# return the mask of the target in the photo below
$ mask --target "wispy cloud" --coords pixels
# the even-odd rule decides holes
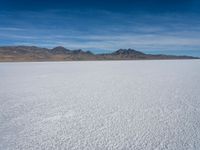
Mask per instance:
[[[22,28],[10,27],[0,27],[0,31],[23,31],[26,30]]]

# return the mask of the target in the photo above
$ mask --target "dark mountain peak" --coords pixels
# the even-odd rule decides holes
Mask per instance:
[[[66,47],[58,46],[56,47],[55,47],[49,51],[52,53],[55,54],[65,54],[70,52],[70,50],[65,48]]]
[[[52,48],[52,50],[68,50],[64,47],[62,46],[59,46]]]
[[[80,53],[85,53],[80,49],[76,49],[78,50],[73,50],[73,53],[77,54]]]
[[[85,53],[91,55],[95,55],[90,51],[86,51]]]
[[[112,54],[117,55],[145,55],[145,54],[139,51],[137,51],[133,49],[129,49],[131,48],[127,49],[120,49],[112,53]]]
[[[73,50],[72,53],[75,54],[82,54],[93,55],[93,53],[89,51],[84,51],[81,49],[76,49],[78,50]]]

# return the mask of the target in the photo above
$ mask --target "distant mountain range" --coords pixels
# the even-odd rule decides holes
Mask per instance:
[[[198,57],[186,56],[163,55],[161,54],[158,55],[146,54],[142,52],[134,50],[135,49],[120,49],[116,51],[111,53],[99,54],[95,54],[89,51],[84,51],[80,49],[78,50],[70,50],[60,46],[50,49],[33,46],[2,46],[4,47],[0,47],[0,61],[2,62],[23,61],[60,61],[91,60],[143,60],[162,59],[199,59]]]

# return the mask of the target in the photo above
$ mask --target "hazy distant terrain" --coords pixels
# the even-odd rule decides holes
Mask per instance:
[[[195,150],[199,149],[200,145],[200,60],[154,60],[152,61],[98,61],[76,62],[55,62],[13,63],[0,63],[0,149],[5,150],[15,149],[22,150],[35,149],[92,149],[140,149],[145,150],[154,149],[187,150],[185,149]]]
[[[146,54],[142,52],[134,50],[135,49],[120,49],[116,51],[110,53],[100,54],[95,54],[89,51],[84,51],[80,49],[76,50],[70,50],[60,46],[50,49],[33,46],[3,46],[5,47],[0,47],[0,62],[24,61],[59,61],[90,60],[138,60],[165,59],[197,59],[197,57],[187,56],[178,56],[168,55],[158,54],[160,55],[152,54]]]

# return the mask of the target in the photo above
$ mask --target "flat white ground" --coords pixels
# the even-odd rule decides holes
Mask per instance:
[[[14,149],[27,150],[32,149],[36,150],[41,149],[81,149],[98,149],[102,150],[107,149],[128,149],[145,150],[156,149],[183,150],[187,149],[191,150],[200,149],[200,61],[196,60],[173,60],[165,61],[118,61],[56,62],[34,63],[0,63],[0,150]]]

